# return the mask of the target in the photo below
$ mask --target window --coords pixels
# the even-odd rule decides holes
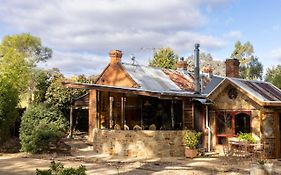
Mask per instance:
[[[221,111],[216,113],[216,130],[217,144],[226,144],[227,142],[227,138],[229,137],[233,137],[237,136],[240,132],[246,133],[250,133],[251,131],[251,113],[247,111],[240,112],[232,111]]]

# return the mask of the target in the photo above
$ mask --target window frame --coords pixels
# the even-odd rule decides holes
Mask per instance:
[[[215,115],[216,131],[216,144],[219,144],[219,139],[220,137],[227,138],[231,137],[235,137],[239,136],[235,134],[235,117],[239,114],[245,114],[249,116],[250,118],[250,134],[252,131],[252,112],[248,110],[242,111],[236,111],[230,110],[232,111],[224,110],[222,111],[216,111]],[[218,119],[217,120],[218,116],[222,113],[225,115],[226,113],[230,114],[231,118],[231,134],[219,134],[219,130],[217,121]]]

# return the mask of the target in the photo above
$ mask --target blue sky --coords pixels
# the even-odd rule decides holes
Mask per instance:
[[[192,54],[194,43],[200,42],[202,51],[211,53],[214,59],[224,60],[229,57],[237,40],[244,42],[249,41],[253,44],[256,55],[266,68],[274,65],[281,64],[281,34],[280,10],[281,0],[270,1],[254,0],[256,1],[242,0],[141,0],[60,0],[38,1],[28,0],[1,0],[0,12],[0,39],[5,35],[24,33],[30,33],[41,38],[44,45],[54,49],[53,58],[40,66],[46,68],[58,67],[66,76],[81,74],[91,75],[100,73],[109,61],[108,54],[109,50],[114,49],[122,50],[124,54],[123,60],[129,62],[130,55],[134,55],[140,64],[147,64],[153,53],[153,48],[170,47],[180,55],[186,57]]]

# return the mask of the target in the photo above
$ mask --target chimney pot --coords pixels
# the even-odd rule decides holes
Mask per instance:
[[[238,59],[226,59],[225,63],[226,69],[226,77],[231,77],[238,78],[240,77],[239,72],[239,67],[240,63]]]
[[[212,78],[213,74],[213,68],[210,66],[205,66],[200,70],[204,73],[208,73],[209,78]]]
[[[110,63],[114,64],[120,62],[121,62],[122,55],[122,51],[118,50],[111,50],[109,54],[110,58]]]
[[[177,70],[182,70],[187,71],[187,61],[184,61],[184,57],[179,58],[181,59],[176,63],[176,66]]]

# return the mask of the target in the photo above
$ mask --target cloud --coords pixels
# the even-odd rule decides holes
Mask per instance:
[[[242,37],[242,33],[239,31],[231,31],[222,35],[224,36],[223,37],[227,39],[231,39],[238,40]]]
[[[83,74],[88,75],[92,75],[100,73],[100,69],[101,70],[108,64],[109,58],[107,57],[102,57],[98,55],[90,54],[77,53],[63,52],[58,52],[54,51],[54,57],[43,63],[39,63],[39,67],[50,69],[53,68],[57,68],[67,76]]]
[[[201,11],[201,7],[205,6],[212,9],[219,8],[228,3],[228,0],[155,0],[101,0],[49,0],[48,2],[41,0],[35,2],[31,0],[2,0],[0,8],[0,23],[8,25],[17,32],[29,32],[41,38],[44,44],[54,50],[54,58],[46,63],[50,66],[58,67],[67,73],[74,73],[90,71],[92,66],[97,66],[93,63],[88,64],[83,62],[95,60],[99,65],[106,63],[100,58],[107,58],[107,53],[112,49],[119,49],[127,53],[135,53],[140,52],[141,48],[150,48],[171,47],[181,54],[186,52],[187,49],[192,49],[195,42],[199,42],[207,49],[220,49],[225,45],[224,36],[214,36],[210,34],[203,34],[195,31],[206,26],[209,20],[206,14]]]
[[[281,61],[281,48],[279,48],[272,50],[270,53],[270,57],[271,57],[276,60],[279,61]]]

